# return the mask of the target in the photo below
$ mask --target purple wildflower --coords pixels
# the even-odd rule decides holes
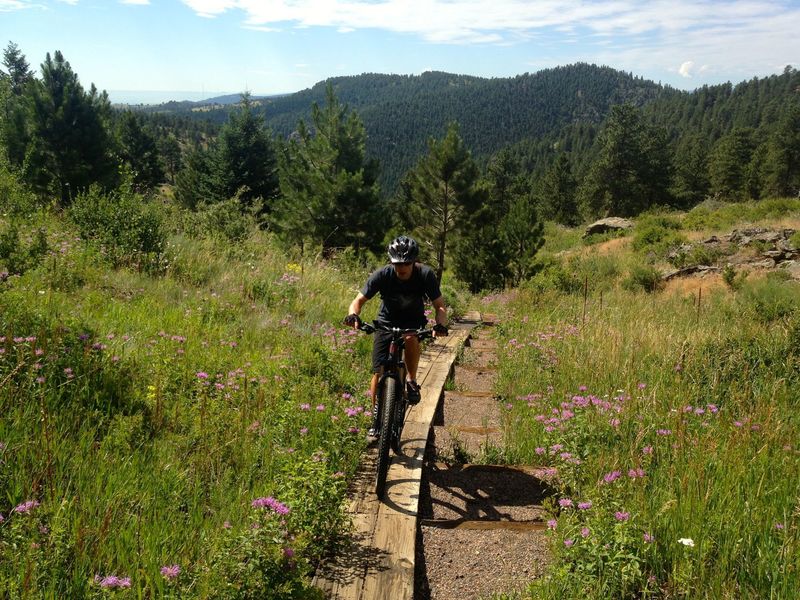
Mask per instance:
[[[581,530],[581,536],[584,538],[586,538],[590,536],[591,534],[591,532],[589,528],[587,527],[583,527]]]
[[[645,532],[643,536],[643,539],[645,543],[653,543],[655,538],[649,532]]]
[[[179,574],[181,570],[179,565],[175,564],[174,565],[164,566],[161,568],[160,572],[163,577],[168,580],[172,580],[176,578]]]
[[[613,482],[621,476],[621,472],[617,470],[608,473],[604,475],[604,479],[603,477],[605,483],[611,483]]]
[[[564,544],[566,547],[570,547],[574,545],[574,540],[570,539],[566,539],[564,540]]]
[[[208,373],[201,371],[196,373],[196,377],[199,379],[203,380],[208,379],[209,376]]]
[[[568,498],[562,498],[560,499],[559,500],[559,505],[563,508],[568,508],[573,506],[573,502],[572,499]]]
[[[251,506],[254,508],[268,508],[277,514],[284,515],[288,514],[290,511],[289,507],[272,497],[261,497],[252,501]]]
[[[577,505],[580,510],[587,510],[591,508],[592,508],[593,504],[591,501],[583,501],[585,502],[581,502]]]
[[[623,522],[628,520],[630,516],[630,512],[618,511],[616,512],[615,513],[615,519],[618,521]]]
[[[22,514],[26,514],[35,508],[39,507],[40,503],[35,500],[30,500],[17,505],[12,511]]]
[[[557,526],[557,520],[553,519],[551,519],[547,521],[547,525],[548,529],[553,530],[555,530]]]
[[[109,575],[101,578],[100,575],[96,575],[94,581],[102,587],[106,589],[113,588],[131,588],[131,582],[130,577],[121,578],[115,575]]]

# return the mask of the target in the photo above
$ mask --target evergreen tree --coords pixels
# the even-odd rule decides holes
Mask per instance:
[[[640,111],[628,104],[613,106],[611,114],[599,138],[600,153],[582,186],[581,195],[587,212],[592,215],[632,216],[654,205],[669,202],[670,159],[667,152],[666,135],[663,129],[650,126],[643,122]]]
[[[157,144],[158,150],[163,162],[163,166],[170,183],[175,183],[175,178],[182,166],[182,155],[180,142],[174,133],[170,132],[168,135],[158,138]]]
[[[198,146],[187,158],[186,164],[176,178],[176,197],[183,206],[191,208],[227,200],[235,196],[239,198],[243,211],[261,201],[261,212],[268,212],[278,193],[277,158],[271,137],[264,125],[263,116],[254,111],[248,94],[244,94],[239,108],[229,116],[218,137],[206,148]]]
[[[0,81],[7,87],[7,91],[2,100],[2,122],[0,122],[0,139],[3,143],[9,163],[16,168],[20,168],[24,160],[25,152],[28,142],[27,122],[28,112],[24,94],[27,86],[34,79],[26,59],[16,45],[10,41],[3,54],[3,65],[6,71],[0,71]]]
[[[577,184],[572,172],[568,154],[561,152],[553,165],[539,181],[537,196],[542,217],[550,219],[567,226],[576,226],[580,221],[580,214],[576,197]]]
[[[358,252],[363,249],[377,249],[381,244],[384,231],[389,221],[388,211],[381,200],[377,180],[378,164],[365,158],[366,132],[357,114],[338,101],[332,86],[328,85],[325,105],[322,109],[315,103],[312,107],[312,132],[301,119],[296,133],[283,146],[279,157],[281,198],[277,204],[274,221],[285,239],[302,247],[308,242],[322,249],[323,255],[329,255],[335,248],[352,247]]]
[[[778,196],[795,196],[800,195],[800,102],[794,101],[787,108],[786,112],[779,122],[777,128],[769,138],[766,149],[766,155],[763,162],[762,175],[764,194]]]
[[[708,155],[707,144],[700,135],[692,135],[683,140],[678,146],[673,159],[674,163],[674,175],[672,185],[672,194],[678,206],[688,208],[702,201],[709,191],[708,164]]]
[[[519,195],[512,203],[500,224],[499,233],[510,259],[508,264],[511,285],[516,286],[533,274],[535,269],[534,259],[538,251],[544,243],[543,226],[537,216],[535,203],[530,195]]]
[[[738,128],[721,138],[714,147],[709,158],[709,169],[710,189],[711,193],[729,200],[742,200],[746,195],[747,170],[751,160],[754,147],[754,131],[750,128]]]
[[[454,122],[449,125],[446,135],[442,140],[429,139],[428,152],[408,174],[403,187],[411,218],[422,241],[434,247],[437,276],[440,280],[445,267],[446,252],[451,235],[463,228],[465,221],[482,205],[483,195],[478,185],[479,170],[460,135],[458,124]]]
[[[218,184],[216,194],[219,200],[228,199],[239,193],[240,201],[247,207],[251,207],[257,200],[262,202],[262,212],[267,212],[279,193],[279,184],[276,154],[271,135],[265,126],[263,115],[255,112],[249,93],[244,93],[238,110],[231,115],[228,121],[221,129],[213,160],[213,175]]]
[[[510,274],[508,267],[509,260],[508,249],[502,238],[498,234],[500,224],[514,199],[528,191],[527,179],[521,174],[521,166],[508,150],[503,150],[493,157],[489,164],[485,178],[479,185],[485,201],[464,219],[463,226],[453,248],[453,263],[460,279],[467,283],[472,292],[476,292],[486,289],[498,289],[503,287]]]
[[[163,180],[164,173],[161,167],[160,159],[155,139],[143,126],[140,118],[131,111],[125,111],[120,118],[117,130],[120,157],[131,167],[134,186],[139,189],[145,189],[152,188]]]
[[[110,103],[106,93],[99,93],[93,84],[88,93],[84,91],[75,73],[60,51],[56,51],[52,59],[49,53],[41,67],[41,80],[34,80],[28,87],[30,106],[30,138],[26,151],[23,172],[24,178],[39,195],[54,194],[64,206],[69,204],[73,196],[93,183],[114,188],[117,177],[117,166],[112,158],[112,140],[109,134]]]
[[[0,78],[7,78],[10,83],[13,95],[21,96],[24,92],[28,83],[33,79],[33,73],[30,71],[29,64],[24,56],[15,43],[10,42],[3,52],[3,63],[5,71],[0,71]]]
[[[217,195],[218,185],[211,172],[214,170],[212,161],[213,153],[213,147],[209,150],[197,147],[190,151],[183,167],[176,175],[175,197],[180,204],[188,209],[195,210],[204,205],[218,202],[222,199]]]

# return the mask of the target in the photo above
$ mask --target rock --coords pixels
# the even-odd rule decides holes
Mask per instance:
[[[717,267],[705,265],[692,265],[694,266],[689,266],[666,273],[662,276],[662,280],[666,281],[678,277],[683,277],[697,273],[704,274],[710,272],[717,272],[721,270]]]
[[[786,270],[790,274],[793,279],[800,281],[800,260],[793,260],[791,261],[787,261],[781,264],[781,268]]]
[[[711,236],[711,237],[707,239],[702,241],[702,243],[707,245],[720,243],[720,239],[716,236]]]
[[[778,262],[785,258],[785,252],[781,250],[769,250],[762,253],[764,257],[772,259]]]
[[[583,236],[584,237],[595,234],[604,233],[610,231],[617,231],[630,229],[634,226],[633,222],[627,219],[616,217],[609,217],[597,221],[587,226]]]
[[[771,269],[775,267],[775,262],[772,258],[768,258],[761,261],[759,261],[748,263],[748,266],[759,269]]]
[[[667,258],[671,261],[679,257],[687,254],[691,252],[694,246],[691,244],[681,244],[680,246],[672,250],[667,254]]]

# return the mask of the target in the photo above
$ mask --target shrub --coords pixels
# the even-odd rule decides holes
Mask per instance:
[[[33,213],[37,207],[37,203],[35,195],[23,186],[19,181],[16,176],[8,167],[3,157],[0,157],[0,213],[4,214],[12,218],[26,217]]]
[[[628,276],[623,283],[623,287],[631,291],[635,291],[640,289],[650,293],[660,290],[664,285],[661,273],[656,269],[647,265],[634,265],[631,269]]]
[[[743,287],[740,301],[745,312],[760,321],[767,323],[791,316],[796,313],[800,305],[800,295],[797,284],[791,281],[782,281],[777,279],[779,271],[774,276],[752,282],[748,285]]]
[[[107,194],[103,192],[99,186],[94,185],[75,199],[69,210],[69,215],[78,227],[81,237],[99,244],[113,266],[135,265],[146,270],[160,267],[160,261],[166,238],[163,218],[158,206],[143,196],[134,192],[130,184],[125,184],[118,191]]]
[[[205,205],[195,213],[190,213],[186,218],[185,224],[186,232],[193,237],[212,237],[234,242],[240,242],[247,238],[257,226],[256,212],[261,209],[260,205],[255,211],[244,212],[238,195],[227,200]]]
[[[720,249],[709,246],[695,244],[687,252],[682,249],[670,257],[670,263],[679,268],[687,266],[700,265],[712,265],[724,254]]]
[[[18,224],[13,221],[0,229],[0,271],[6,270],[6,274],[20,274],[39,265],[49,249],[46,231],[40,227],[28,239],[21,237]]]
[[[686,242],[686,237],[680,233],[681,224],[676,218],[664,215],[648,215],[640,220],[636,226],[632,245],[634,250],[642,252],[654,252],[658,254],[663,254],[670,248]]]
[[[748,274],[748,271],[743,271],[737,272],[733,266],[727,265],[722,272],[722,279],[731,290],[739,290],[744,282]]]
[[[793,248],[797,250],[800,250],[800,231],[796,231],[790,238],[789,241]]]
[[[775,198],[755,202],[723,203],[707,201],[692,209],[683,220],[683,229],[694,230],[722,230],[744,221],[754,222],[758,220],[780,218],[792,213],[800,212],[800,200],[787,198]]]

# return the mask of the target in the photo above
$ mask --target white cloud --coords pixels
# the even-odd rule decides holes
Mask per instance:
[[[694,60],[683,63],[677,70],[683,78],[695,77],[714,68],[717,72],[750,74],[771,71],[774,64],[800,64],[800,5],[794,0],[656,0],[645,3],[635,0],[602,0],[578,2],[571,0],[464,0],[250,0],[181,0],[200,16],[212,18],[231,11],[241,12],[244,27],[255,29],[329,27],[341,33],[370,29],[416,36],[433,44],[474,44],[509,45],[522,43],[537,44],[537,38],[557,37],[562,48],[569,44],[573,56],[560,55],[556,62],[571,60],[610,64],[637,72],[646,69],[676,72],[675,56],[692,56]]]
[[[0,0],[0,12],[9,12],[31,7],[31,3],[18,0]]]
[[[692,78],[692,70],[694,66],[694,61],[687,61],[682,63],[678,70],[680,75],[685,78]]]
[[[148,5],[150,4],[150,0],[121,0],[119,1],[123,4],[132,5]]]

